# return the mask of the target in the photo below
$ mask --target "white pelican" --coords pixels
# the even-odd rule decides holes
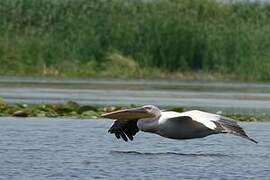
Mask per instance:
[[[100,116],[106,118],[115,119],[112,125],[108,131],[113,134],[119,139],[121,138],[125,141],[132,140],[136,133],[140,131],[148,132],[157,134],[163,137],[175,139],[185,139],[202,138],[212,134],[227,133],[233,134],[247,139],[255,143],[258,143],[254,139],[250,138],[245,132],[237,123],[236,121],[230,118],[215,114],[204,112],[197,110],[193,110],[181,113],[170,111],[162,111],[155,106],[151,105],[146,105],[139,108],[135,108],[122,110],[106,113]]]

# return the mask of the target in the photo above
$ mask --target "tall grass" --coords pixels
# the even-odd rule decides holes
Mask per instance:
[[[140,0],[28,0],[0,0],[0,61],[1,69],[0,74],[23,75],[59,75],[70,72],[74,74],[90,76],[98,76],[105,70],[110,77],[108,68],[112,67],[112,73],[115,66],[105,65],[111,63],[107,53],[116,52],[133,60],[143,69],[156,68],[166,72],[193,72],[216,73],[244,80],[261,80],[270,81],[270,5],[265,4],[242,2],[244,3],[223,3],[212,0],[156,0],[150,1]]]

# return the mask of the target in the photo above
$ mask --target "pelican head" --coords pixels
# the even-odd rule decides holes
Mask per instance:
[[[101,115],[101,117],[112,119],[123,120],[141,119],[148,119],[156,118],[160,117],[161,113],[160,109],[158,107],[151,105],[147,105],[140,107],[136,108],[132,108],[128,109],[120,110],[107,113]]]
[[[152,114],[152,118],[159,118],[161,115],[161,110],[157,107],[153,105],[145,105],[141,108],[145,109],[145,111],[146,111],[150,114]]]

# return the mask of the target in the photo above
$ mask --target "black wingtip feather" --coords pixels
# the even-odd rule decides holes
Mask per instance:
[[[238,125],[237,121],[234,120],[229,118],[224,117],[220,117],[222,118],[214,123],[218,126],[217,130],[219,131],[229,133],[242,137],[251,141],[257,144],[258,142],[255,140],[249,137],[243,129],[243,128]]]
[[[258,141],[255,140],[249,137],[248,138],[249,140],[257,144],[258,144]]]
[[[133,141],[135,135],[139,130],[137,126],[137,120],[131,120],[127,121],[121,120],[115,120],[113,124],[108,131],[109,133],[114,134],[115,134],[116,138],[118,139],[122,138],[126,143],[128,140]]]

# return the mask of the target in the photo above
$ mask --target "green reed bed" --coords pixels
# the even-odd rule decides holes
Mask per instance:
[[[244,3],[223,3],[211,0],[95,0],[0,0],[0,60],[1,68],[0,75],[26,75],[49,76],[134,78],[180,78],[187,79],[209,77],[217,79],[253,80],[270,81],[270,5],[265,4],[242,2]]]

